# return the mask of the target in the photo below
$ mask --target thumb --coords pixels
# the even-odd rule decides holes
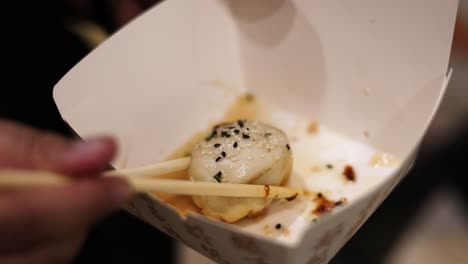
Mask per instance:
[[[56,171],[67,174],[74,175],[88,175],[97,174],[104,170],[116,152],[116,144],[111,138],[103,137],[87,140],[89,141],[74,141],[53,133],[38,130],[27,126],[5,121],[0,121],[0,167],[7,167],[29,169],[43,169]]]

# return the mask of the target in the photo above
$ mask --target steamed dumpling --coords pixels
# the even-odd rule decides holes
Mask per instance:
[[[223,124],[215,127],[207,137],[196,145],[192,152],[192,158],[189,168],[189,174],[192,180],[204,182],[264,184],[271,185],[284,185],[288,180],[292,166],[292,156],[287,137],[281,130],[258,121],[246,121],[240,120],[234,123]],[[246,198],[203,196],[194,196],[193,200],[205,215],[229,222],[234,222],[246,216],[260,213],[271,203],[273,199],[261,198]]]

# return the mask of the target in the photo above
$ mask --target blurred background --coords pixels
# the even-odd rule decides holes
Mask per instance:
[[[402,182],[356,234],[330,263],[468,263],[468,166],[468,107],[468,0],[461,0],[457,19],[450,65],[454,70],[446,96],[422,145],[419,157],[412,171]],[[11,119],[37,127],[56,131],[67,136],[72,136],[61,119],[52,98],[52,89],[56,82],[88,53],[117,30],[159,1],[117,0],[69,0],[65,1],[12,1],[2,8],[10,17],[4,15],[3,46],[4,58],[2,62],[7,68],[0,94],[0,117]],[[111,263],[169,263],[192,264],[212,263],[207,259],[180,245],[162,233],[124,212],[119,212],[95,226],[75,262],[80,263],[100,262]]]

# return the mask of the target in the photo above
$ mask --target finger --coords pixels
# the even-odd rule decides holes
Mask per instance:
[[[42,263],[46,264],[53,263],[57,264],[66,263],[70,263],[77,254],[83,243],[88,232],[84,230],[73,234],[61,241],[55,241],[50,243],[46,242],[34,248],[26,249],[23,251],[16,252],[6,255],[0,255],[0,263],[5,264],[42,264]]]
[[[66,236],[93,224],[107,214],[123,205],[129,198],[131,192],[128,184],[120,178],[106,178],[104,179],[84,179],[72,185],[63,187],[21,190],[12,195],[0,197],[0,234],[4,237],[15,237],[15,239],[7,241],[0,239],[0,250],[7,251],[12,251],[31,246],[46,240],[61,239]]]
[[[116,152],[116,146],[113,140],[108,137],[102,137],[85,141],[73,141],[65,138],[53,133],[40,131],[30,127],[4,121],[0,121],[0,167],[8,167],[32,169],[46,169],[53,170],[72,175],[91,175],[96,174],[103,170],[108,164]]]

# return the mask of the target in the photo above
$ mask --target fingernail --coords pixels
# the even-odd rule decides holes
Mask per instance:
[[[84,156],[92,155],[94,153],[98,152],[107,146],[108,142],[106,140],[102,139],[91,139],[87,141],[80,141],[74,144],[71,149],[66,156],[66,159],[72,160],[74,159],[78,159]]]
[[[112,187],[111,192],[111,198],[116,207],[120,207],[126,203],[130,198],[132,191],[128,183],[122,180],[115,180]]]

